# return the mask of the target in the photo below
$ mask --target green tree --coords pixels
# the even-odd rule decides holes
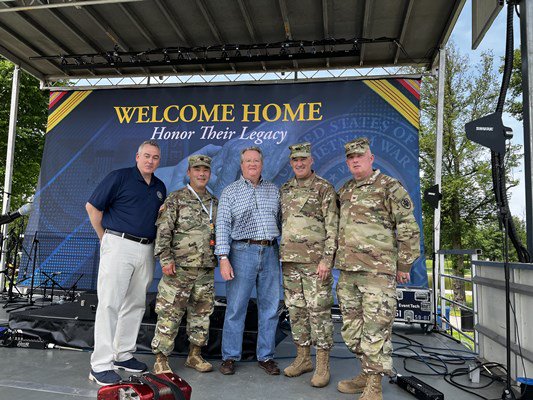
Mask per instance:
[[[17,129],[16,133],[13,180],[11,200],[11,210],[15,209],[26,202],[30,196],[34,194],[38,179],[45,137],[47,119],[48,91],[42,91],[39,87],[39,80],[21,70]],[[1,176],[0,189],[3,189],[6,163],[6,154],[12,86],[13,64],[5,60],[0,60],[0,170]]]
[[[468,231],[465,239],[467,243],[472,243],[474,247],[482,250],[482,258],[492,261],[503,261],[504,257],[503,249],[504,245],[504,237],[498,221],[492,218],[477,229]],[[526,238],[526,232],[525,221],[524,221],[518,217],[513,217],[513,220],[517,234],[521,242],[525,244]],[[512,246],[512,243],[508,240],[510,260],[515,262],[519,261],[517,255]]]
[[[481,229],[497,224],[496,209],[492,185],[490,157],[490,151],[466,139],[464,128],[465,123],[494,112],[499,92],[499,82],[494,70],[494,58],[491,52],[484,53],[477,64],[472,65],[468,57],[460,53],[452,42],[446,49],[446,71],[444,101],[444,113],[442,187],[443,199],[441,203],[441,249],[460,249],[488,247],[480,241],[478,233]],[[423,188],[431,186],[434,181],[437,90],[438,84],[437,77],[431,76],[424,79],[421,91],[421,123],[420,136],[421,182]],[[425,224],[426,249],[432,249],[433,211],[426,204],[423,209]],[[464,276],[464,256],[452,257],[453,273],[458,276]],[[464,283],[455,280],[453,289],[456,300],[464,302]],[[506,165],[507,170],[517,165],[517,148],[513,146],[508,154]],[[508,188],[517,185],[517,181],[509,179],[507,183]],[[502,242],[497,237],[493,236],[495,243]]]

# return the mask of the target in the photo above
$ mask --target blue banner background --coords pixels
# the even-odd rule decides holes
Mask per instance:
[[[186,157],[197,152],[213,157],[210,189],[218,198],[223,188],[240,176],[239,151],[253,144],[261,147],[265,155],[263,177],[280,186],[293,176],[288,160],[288,145],[304,141],[311,141],[316,173],[332,182],[337,189],[351,177],[345,162],[344,144],[358,136],[367,136],[371,141],[371,148],[376,157],[374,167],[400,180],[413,199],[417,222],[422,225],[418,153],[418,130],[393,107],[361,81],[340,81],[335,82],[133,89],[98,90],[91,93],[47,134],[38,189],[25,237],[25,245],[28,249],[35,236],[39,241],[36,278],[37,284],[50,285],[50,280],[43,272],[67,289],[77,282],[78,289],[96,289],[99,251],[97,238],[85,212],[85,203],[98,183],[112,170],[134,165],[137,148],[141,142],[152,138],[154,130],[164,128],[170,131],[195,131],[189,140],[173,139],[159,141],[162,152],[162,162],[155,174],[165,182],[168,193],[186,185]],[[114,107],[193,105],[205,104],[207,108],[223,103],[235,105],[233,122],[120,123]],[[321,121],[242,122],[242,104],[291,104],[294,110],[299,103],[320,103]],[[247,134],[251,131],[286,131],[285,139],[254,141],[240,135],[245,126]],[[413,267],[411,285],[427,287],[426,261],[421,257]],[[207,125],[217,131],[236,130],[231,139],[201,139]],[[217,269],[217,294],[224,294],[224,285]],[[151,290],[155,290],[161,273],[157,266]],[[21,267],[20,279],[32,273]],[[418,99],[411,99],[418,110]]]

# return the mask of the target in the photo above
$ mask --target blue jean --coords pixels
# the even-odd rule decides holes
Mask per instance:
[[[257,292],[258,322],[258,330],[256,354],[258,361],[265,361],[273,358],[275,349],[275,337],[278,321],[277,313],[280,295],[280,277],[279,250],[277,244],[273,246],[262,246],[237,241],[232,243],[229,257],[234,273],[234,278],[226,283],[226,291],[227,305],[223,330],[222,349],[222,360],[232,359],[238,361],[241,357],[244,326],[248,305],[254,286]]]

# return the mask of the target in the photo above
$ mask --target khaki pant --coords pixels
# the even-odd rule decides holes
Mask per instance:
[[[153,244],[142,244],[107,233],[102,238],[100,249],[100,260],[97,285],[98,303],[96,314],[94,332],[94,350],[91,357],[91,367],[94,372],[100,372],[113,369],[113,361],[125,361],[133,357],[133,353],[136,349],[136,343],[139,330],[145,310],[146,294],[148,288],[152,281],[155,261],[153,254]]]

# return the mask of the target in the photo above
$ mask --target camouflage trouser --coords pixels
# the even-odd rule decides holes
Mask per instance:
[[[158,287],[158,292],[155,309],[158,316],[154,337],[151,344],[153,353],[162,353],[169,356],[174,349],[174,341],[177,335],[181,319],[187,310],[187,334],[190,342],[198,346],[204,346],[208,340],[210,316],[214,309],[214,269],[202,268],[190,268],[176,267],[176,274],[172,276],[163,275]]]
[[[333,304],[332,289],[332,274],[323,282],[316,273],[317,265],[311,264],[304,264],[287,262],[282,265],[285,302],[289,311],[293,341],[300,346],[307,346],[314,345],[318,348],[329,350],[333,345],[333,325],[331,315],[331,308]]]
[[[370,374],[391,374],[392,368],[392,354],[393,348],[391,340],[392,328],[397,308],[395,276],[381,275],[356,272],[341,271],[337,285],[337,295],[343,319],[342,336],[347,346],[361,360],[363,372]]]

